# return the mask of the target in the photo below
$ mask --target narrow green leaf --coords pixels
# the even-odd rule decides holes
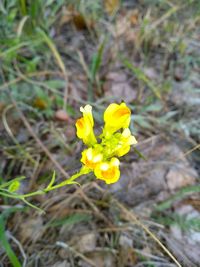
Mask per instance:
[[[134,147],[135,148],[133,148],[135,153],[141,158],[146,161],[147,159],[139,150]]]
[[[193,193],[199,193],[200,191],[200,185],[196,185],[194,186],[189,186],[182,189],[178,191],[175,195],[171,197],[167,200],[159,204],[155,207],[155,210],[160,211],[162,211],[171,207],[171,206],[175,201],[180,200],[187,196],[188,195],[192,194]]]
[[[91,220],[91,215],[85,214],[79,214],[75,213],[77,214],[73,214],[64,218],[64,219],[59,220],[55,220],[49,223],[47,226],[52,227],[54,227],[64,225],[69,225],[67,226],[73,225],[77,223],[84,222],[82,221],[87,221],[87,222]]]
[[[92,58],[91,73],[91,79],[94,80],[96,75],[99,70],[102,60],[103,50],[104,50],[105,40],[100,46],[97,52],[97,53],[94,54]]]
[[[22,266],[13,250],[12,249],[7,239],[5,230],[5,226],[4,222],[3,217],[4,216],[0,215],[0,243],[4,249],[13,267],[22,267]]]
[[[52,178],[48,186],[47,185],[47,189],[50,189],[53,185],[55,181],[56,176],[56,172],[54,170],[52,177]]]

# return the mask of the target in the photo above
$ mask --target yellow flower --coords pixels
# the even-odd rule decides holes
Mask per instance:
[[[77,132],[77,136],[89,147],[82,152],[81,162],[83,163],[83,170],[87,173],[93,171],[96,177],[104,181],[108,184],[114,183],[118,181],[120,177],[120,173],[119,166],[120,163],[117,157],[120,157],[126,154],[130,150],[130,146],[137,143],[136,139],[131,133],[129,127],[130,122],[131,118],[131,112],[125,103],[117,104],[112,102],[104,112],[104,117],[105,125],[102,134],[98,138],[98,143],[95,135],[93,130],[94,124],[92,113],[92,108],[89,104],[79,109],[83,113],[83,117],[77,120],[76,124]]]
[[[84,165],[90,169],[94,170],[97,165],[98,164],[103,161],[103,156],[99,151],[98,149],[92,148],[91,147],[87,149],[82,152],[82,156],[81,161]]]
[[[86,105],[83,109],[83,107],[80,108],[80,110],[83,114],[83,117],[79,119],[76,121],[77,135],[80,139],[82,139],[85,144],[89,146],[91,146],[98,142],[97,141],[93,130],[94,122],[92,114],[92,108],[90,105]]]
[[[114,103],[113,103],[108,106],[104,113],[104,119],[105,123],[104,130],[104,134],[108,136],[112,135],[113,133],[117,131],[121,128],[128,128],[130,123],[131,117],[131,112],[129,108],[127,107],[125,103],[118,104]]]
[[[103,162],[101,162],[96,165],[94,172],[97,178],[103,180],[108,184],[114,183],[118,181],[120,176],[119,163],[120,163],[118,159],[114,157],[109,161]]]
[[[119,157],[120,157],[128,153],[130,149],[130,146],[133,145],[137,144],[137,141],[133,135],[132,136],[129,128],[125,128],[120,136],[119,141],[115,149],[115,155]]]

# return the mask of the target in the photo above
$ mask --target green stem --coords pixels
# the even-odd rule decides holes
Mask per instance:
[[[82,171],[79,172],[79,173],[73,175],[68,179],[65,181],[60,183],[60,184],[53,186],[51,186],[51,187],[44,190],[44,192],[48,192],[52,190],[60,188],[68,184],[74,183],[73,182],[73,181],[82,175],[84,174],[80,172]]]
[[[83,175],[90,173],[91,171],[90,169],[83,167],[79,172],[73,175],[68,179],[67,180],[60,183],[54,186],[52,186],[48,187],[43,190],[39,190],[34,192],[19,195],[14,193],[10,193],[9,191],[5,189],[1,189],[0,191],[0,195],[6,196],[7,197],[16,198],[24,200],[26,198],[38,195],[44,194],[48,192],[62,187],[66,185],[75,183],[74,180]]]
[[[2,189],[0,192],[0,195],[11,198],[19,198],[19,196],[17,195],[6,193],[2,192]]]
[[[26,1],[24,0],[20,0],[21,12],[23,16],[26,16],[27,14],[26,5]]]

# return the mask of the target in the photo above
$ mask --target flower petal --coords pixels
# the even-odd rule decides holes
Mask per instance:
[[[130,149],[130,146],[136,144],[137,144],[137,142],[136,138],[132,135],[131,134],[130,130],[129,128],[125,128],[119,138],[119,141],[117,147],[116,145],[115,154],[116,156],[120,157],[128,153]]]
[[[80,108],[80,110],[83,114],[83,117],[82,117],[76,121],[77,135],[80,139],[82,139],[85,144],[89,146],[93,145],[98,142],[97,141],[93,130],[94,122],[92,112],[92,108],[90,105],[86,105],[83,109],[83,107]]]
[[[91,148],[86,149],[82,152],[82,156],[81,161],[84,165],[90,169],[94,170],[93,169],[97,166],[96,165],[103,161],[103,156],[99,151],[98,149],[93,148],[89,147]]]
[[[104,115],[105,126],[104,129],[104,134],[110,135],[115,132],[122,128],[128,128],[131,118],[131,112],[129,108],[127,107],[125,103],[118,104],[114,103],[113,103],[108,106],[109,107],[105,110]]]
[[[120,177],[119,163],[120,163],[118,159],[113,157],[110,161],[102,162],[99,163],[95,168],[94,172],[97,178],[103,180],[108,184],[110,184],[114,183],[118,181]]]

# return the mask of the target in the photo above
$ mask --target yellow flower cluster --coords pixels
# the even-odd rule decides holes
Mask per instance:
[[[83,115],[84,116],[77,120],[76,124],[77,132],[77,136],[89,147],[83,151],[81,161],[87,169],[94,172],[95,176],[99,179],[104,180],[108,184],[114,183],[118,181],[120,174],[119,165],[120,163],[117,157],[121,157],[130,151],[130,146],[137,143],[136,139],[131,133],[129,127],[130,122],[131,118],[131,112],[125,103],[117,104],[112,102],[107,108],[104,113],[104,120],[105,124],[101,135],[98,137],[101,141],[98,143],[93,129],[94,123],[92,112],[92,107],[89,105],[79,108]]]

